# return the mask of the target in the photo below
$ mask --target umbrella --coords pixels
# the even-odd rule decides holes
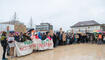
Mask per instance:
[[[105,33],[105,31],[102,32]]]
[[[35,29],[29,29],[28,32],[30,32],[34,30]]]
[[[101,30],[95,30],[92,32],[97,33],[103,33],[103,31]]]

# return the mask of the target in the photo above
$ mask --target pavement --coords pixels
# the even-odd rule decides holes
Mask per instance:
[[[11,60],[105,60],[105,45],[103,44],[104,45],[90,44],[75,44],[71,45],[59,46],[53,49],[54,50],[49,50],[38,52],[33,52],[32,54],[25,56],[12,58]],[[1,60],[2,52],[2,47],[0,47],[0,51],[1,49],[0,54],[0,60]]]

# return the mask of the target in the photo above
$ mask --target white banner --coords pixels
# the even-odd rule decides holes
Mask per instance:
[[[32,41],[26,41],[24,42],[20,43],[22,42],[16,42],[16,52],[17,56],[23,56],[29,54],[33,52],[33,50],[32,46],[33,48]]]
[[[36,39],[33,40],[33,44],[36,44],[36,48],[35,46],[34,50],[44,50],[49,49],[53,49],[53,41],[47,38],[47,39],[44,40]]]
[[[17,56],[23,56],[29,54],[30,54],[34,51],[32,50],[40,50],[53,49],[53,42],[51,38],[51,40],[48,38],[44,40],[36,39],[35,39],[32,41],[18,42],[14,43],[16,44],[16,52]]]

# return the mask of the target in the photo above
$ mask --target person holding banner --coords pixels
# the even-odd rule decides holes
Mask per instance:
[[[16,32],[14,37],[17,42],[20,42],[20,37],[18,32]]]
[[[11,58],[14,57],[14,52],[15,42],[14,38],[15,39],[13,35],[13,33],[9,33],[8,42],[10,49],[10,54]]]
[[[46,39],[46,35],[47,34],[43,33],[42,38],[42,40],[45,40]]]

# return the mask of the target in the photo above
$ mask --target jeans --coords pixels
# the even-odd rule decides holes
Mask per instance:
[[[78,39],[76,38],[74,42],[75,43],[77,43]]]
[[[2,59],[5,59],[6,50],[6,46],[3,46],[3,54]]]
[[[67,42],[65,43],[69,44],[70,43],[70,39],[67,39]]]
[[[100,38],[97,42],[97,44],[102,44],[103,43],[101,39]]]
[[[56,41],[56,46],[60,45],[59,44],[59,40]]]

